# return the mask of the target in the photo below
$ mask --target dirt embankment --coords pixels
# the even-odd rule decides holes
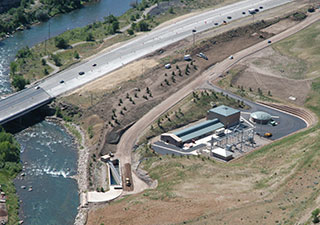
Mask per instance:
[[[236,29],[215,37],[210,38],[189,49],[185,46],[192,46],[192,41],[184,40],[170,46],[152,54],[139,61],[133,63],[118,71],[113,72],[107,76],[87,85],[58,101],[58,104],[63,105],[62,113],[72,118],[86,131],[89,138],[89,144],[94,146],[91,154],[97,156],[105,154],[116,149],[116,145],[111,143],[116,143],[123,129],[138,119],[156,105],[189,82],[209,67],[236,52],[267,38],[272,35],[259,31],[273,23],[265,21],[241,28]],[[90,156],[89,165],[89,176],[90,189],[96,189],[95,181],[100,179],[97,173],[95,177],[95,158]],[[182,61],[184,52],[189,52],[193,58],[193,62]],[[201,59],[195,56],[200,52],[205,53],[210,60]],[[172,69],[165,69],[163,65],[168,62],[172,63]],[[76,113],[71,106],[79,107]],[[128,73],[130,78],[125,77]]]

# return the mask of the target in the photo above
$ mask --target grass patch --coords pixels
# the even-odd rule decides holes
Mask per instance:
[[[316,23],[284,40],[274,44],[273,49],[279,52],[283,55],[290,57],[296,58],[300,64],[296,65],[291,65],[291,67],[294,66],[302,67],[304,69],[296,72],[298,73],[302,73],[304,78],[310,78],[318,76],[318,72],[320,69],[320,22],[316,22]]]
[[[16,190],[13,181],[17,173],[12,174],[7,171],[8,170],[1,169],[0,172],[0,182],[2,189],[5,193],[7,198],[6,204],[8,212],[9,218],[8,225],[18,224],[19,219],[18,212],[19,208],[18,197],[16,194]]]
[[[72,135],[76,138],[78,143],[79,143],[80,146],[82,142],[82,137],[80,133],[73,125],[69,123],[65,123],[64,125],[68,130],[68,131],[72,133]]]

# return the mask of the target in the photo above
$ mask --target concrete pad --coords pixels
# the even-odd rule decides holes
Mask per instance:
[[[89,203],[106,202],[110,201],[115,199],[121,195],[123,191],[122,189],[114,189],[114,186],[111,186],[109,191],[107,192],[98,192],[94,191],[92,192],[88,192],[88,196],[87,198]]]

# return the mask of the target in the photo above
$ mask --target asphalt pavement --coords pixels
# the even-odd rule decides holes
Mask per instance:
[[[278,126],[273,126],[269,124],[265,125],[259,124],[255,124],[256,127],[254,131],[262,135],[267,132],[272,133],[272,137],[269,138],[272,140],[276,140],[283,137],[302,129],[307,127],[307,123],[303,119],[293,115],[259,104],[243,98],[232,93],[215,86],[209,82],[207,82],[200,88],[206,89],[213,90],[217,92],[222,92],[232,98],[236,100],[242,101],[251,108],[248,110],[241,110],[243,117],[248,121],[250,117],[250,113],[258,111],[262,111],[267,113],[271,115],[273,120],[277,122]]]

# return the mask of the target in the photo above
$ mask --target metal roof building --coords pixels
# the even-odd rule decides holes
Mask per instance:
[[[216,130],[224,127],[224,123],[223,125],[218,119],[214,119],[212,120],[207,120],[198,124],[173,133],[166,133],[161,135],[161,140],[167,143],[173,144],[177,146],[183,146],[184,143],[199,139],[214,132]]]
[[[222,105],[220,106],[219,106],[215,108],[210,109],[209,112],[213,112],[224,116],[227,117],[235,114],[240,112],[240,110],[235,109],[228,106]]]
[[[240,117],[240,110],[235,109],[224,105],[222,105],[215,108],[210,109],[208,112],[207,118],[208,120],[212,120],[213,118],[217,118],[223,123],[226,128],[233,126],[239,123]]]
[[[212,132],[220,128],[224,127],[225,126],[221,123],[220,123],[218,119],[213,119],[215,120],[208,120],[191,127],[185,129],[177,132],[172,133],[174,134],[180,138],[181,138],[182,142],[187,142],[193,139],[197,139],[199,137]]]

